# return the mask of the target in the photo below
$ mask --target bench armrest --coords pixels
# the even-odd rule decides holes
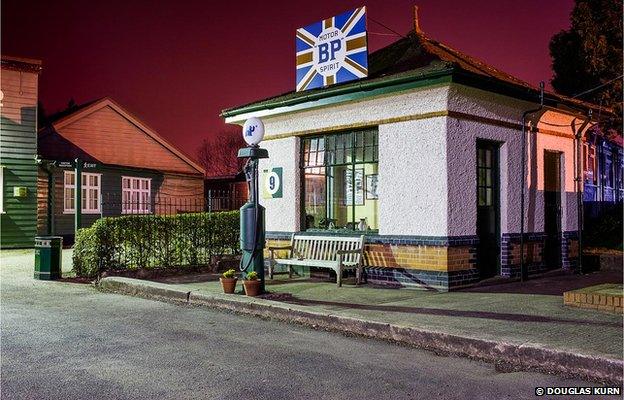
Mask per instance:
[[[336,254],[340,255],[349,254],[357,254],[362,252],[362,251],[361,247],[360,249],[346,250],[338,250],[337,249]]]
[[[284,245],[282,246],[270,246],[268,249],[269,251],[274,250],[291,250],[292,248],[292,246],[290,245]]]

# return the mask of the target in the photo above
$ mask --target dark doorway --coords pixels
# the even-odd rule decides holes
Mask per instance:
[[[561,261],[560,259],[561,249],[561,155],[559,152],[545,151],[544,156],[544,229],[546,234],[545,245],[543,253],[544,257],[544,262],[547,268],[552,269],[559,268]]]
[[[499,174],[499,143],[484,141],[477,141],[477,233],[479,240],[477,251],[477,265],[482,279],[498,275],[500,268],[500,227]]]

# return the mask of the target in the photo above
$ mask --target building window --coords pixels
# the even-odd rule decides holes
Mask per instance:
[[[302,139],[302,162],[305,221],[305,229],[357,230],[364,226],[373,231],[379,230],[378,210],[379,198],[377,191],[378,161],[378,133],[376,128],[358,131],[311,137]]]
[[[584,142],[583,147],[583,167],[584,173],[585,183],[594,184],[595,186],[597,177],[596,170],[596,158],[595,154],[596,148],[592,145]]]
[[[151,179],[147,178],[126,177],[122,177],[122,213],[151,213],[151,200],[150,195],[151,191]]]
[[[82,192],[81,195],[81,207],[82,213],[100,213],[100,186],[101,174],[83,173],[81,175],[82,180],[81,185]],[[65,171],[64,176],[64,213],[71,213],[75,212],[75,189],[76,185],[75,178],[75,173],[72,171]]]
[[[496,177],[494,175],[493,150],[488,148],[478,148],[477,155],[477,196],[478,206],[492,206],[494,202],[494,196],[496,195],[494,186]]]

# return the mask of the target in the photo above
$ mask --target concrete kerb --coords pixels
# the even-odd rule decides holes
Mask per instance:
[[[497,364],[505,364],[506,368],[514,370],[531,370],[621,385],[623,381],[624,361],[548,349],[532,345],[522,345],[478,339],[416,328],[360,319],[301,309],[297,306],[263,299],[252,299],[242,296],[207,294],[173,289],[168,285],[128,278],[116,277],[108,277],[101,280],[98,285],[99,290],[147,298],[207,307],[303,325],[353,335],[396,342],[452,356],[461,356]]]

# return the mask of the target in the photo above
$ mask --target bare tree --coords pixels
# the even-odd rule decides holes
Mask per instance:
[[[238,173],[243,168],[243,163],[237,157],[238,149],[245,147],[245,143],[240,132],[230,131],[224,131],[214,137],[204,138],[197,151],[199,161],[206,171],[206,176],[212,176],[233,175]]]

